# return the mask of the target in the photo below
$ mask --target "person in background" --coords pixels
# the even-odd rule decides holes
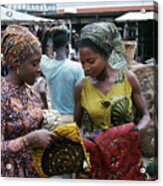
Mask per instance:
[[[37,76],[40,71],[40,67],[39,65],[41,57],[42,52],[40,43],[36,37],[26,28],[18,25],[12,25],[7,27],[3,35],[1,43],[1,49],[3,53],[5,63],[10,66],[10,71],[7,76],[2,78],[1,85],[1,177],[39,177],[33,163],[32,156],[32,148],[46,148],[54,142],[60,138],[56,134],[42,128],[43,115],[41,107],[41,101],[37,94],[34,93],[28,85],[32,85],[35,81]]]
[[[73,45],[69,43],[69,49],[68,58],[73,61],[79,62],[78,57],[77,59],[77,54],[76,49],[71,46]]]
[[[51,36],[50,28],[48,28],[45,32],[44,37],[42,41],[42,53],[44,58],[46,58],[43,60],[48,60],[48,59],[50,60],[54,58],[55,56],[54,57],[53,42]]]
[[[9,66],[5,64],[2,54],[1,56],[1,76],[5,76],[8,75],[8,74],[10,70]]]
[[[49,59],[53,59],[55,56],[55,54],[53,50],[53,46],[50,42],[47,46],[46,51],[45,55],[46,53],[46,55]]]
[[[51,100],[51,108],[57,110],[61,115],[61,119],[63,123],[68,123],[73,121],[74,101],[74,91],[77,84],[84,76],[84,72],[80,63],[77,63],[68,59],[69,47],[68,28],[64,25],[58,25],[60,26],[53,27],[51,31],[51,35],[53,42],[53,46],[56,53],[55,58],[56,59],[50,60],[46,60],[42,58],[41,63],[40,62],[42,72],[47,80],[50,100]]]
[[[9,73],[10,69],[8,65],[6,64],[5,63],[2,51],[1,52],[1,76],[5,76]],[[1,32],[1,39],[3,37],[4,31],[3,29]]]
[[[48,109],[49,106],[50,108],[49,101],[50,103],[49,99],[47,83],[47,81],[45,77],[41,71],[40,74],[36,79],[36,81],[32,87],[34,91],[38,93],[40,96],[42,100],[42,108],[44,109]],[[44,61],[49,62],[53,60],[54,58],[54,53],[52,39],[51,40],[49,29],[47,29],[45,33],[44,38],[42,42],[42,55],[41,60]]]
[[[91,165],[92,167],[91,172],[85,175],[79,174],[76,178],[99,179],[138,180],[143,180],[145,176],[140,171],[142,164],[141,153],[139,147],[139,133],[148,126],[150,119],[144,99],[141,92],[139,81],[134,73],[126,69],[126,65],[127,63],[121,41],[121,38],[117,28],[113,23],[102,23],[104,22],[90,24],[84,27],[81,32],[81,36],[77,43],[77,45],[81,62],[87,77],[78,84],[75,91],[75,101],[74,118],[83,133],[84,143],[90,155]],[[133,111],[133,107],[140,112],[140,118],[138,122],[134,123],[135,120]]]
[[[47,87],[47,82],[45,78],[41,72],[40,71],[40,75],[37,76],[39,77],[37,77],[35,82],[33,86],[32,84],[32,89],[37,93],[40,95],[42,102],[42,109],[48,109],[48,100],[47,96],[48,92]]]

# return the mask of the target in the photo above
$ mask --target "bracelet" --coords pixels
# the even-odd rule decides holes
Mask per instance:
[[[25,146],[28,146],[29,144],[26,138],[24,137],[22,137],[22,138],[24,142]]]

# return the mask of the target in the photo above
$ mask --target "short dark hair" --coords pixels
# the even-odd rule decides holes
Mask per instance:
[[[48,42],[49,38],[51,41],[52,39],[53,47],[54,50],[58,48],[62,47],[66,44],[67,44],[69,40],[68,35],[65,31],[61,32],[63,31],[59,31],[55,33],[53,33],[48,30],[48,31],[45,32],[44,37],[42,41],[42,48],[43,54],[46,54],[46,50],[48,46]]]
[[[107,52],[103,49],[102,49],[94,43],[88,38],[84,38],[86,39],[79,39],[76,43],[75,45],[78,51],[79,48],[87,47],[90,48],[96,53],[100,54],[101,55],[108,56]]]
[[[55,34],[52,34],[53,45],[54,49],[62,47],[66,44],[67,44],[69,40],[68,35],[67,33],[63,32],[59,32]]]

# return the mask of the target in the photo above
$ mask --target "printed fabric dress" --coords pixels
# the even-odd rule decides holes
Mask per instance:
[[[1,175],[4,177],[39,177],[34,167],[32,159],[32,152],[30,148],[26,146],[23,140],[22,136],[23,136],[32,131],[40,128],[39,123],[41,123],[43,117],[42,112],[40,105],[41,102],[38,96],[34,93],[31,90],[27,85],[21,86],[23,87],[16,86],[12,84],[4,78],[2,78],[1,87],[1,145]]]
[[[83,135],[85,139],[83,140],[87,150],[90,154],[90,159],[92,168],[90,172],[86,175],[80,174],[76,177],[81,178],[97,179],[136,180],[144,180],[144,175],[139,171],[142,165],[141,154],[139,148],[139,133],[130,131],[135,125],[133,122],[132,106],[133,107],[131,98],[132,90],[131,86],[127,79],[125,72],[119,71],[115,82],[112,86],[108,93],[105,95],[99,90],[91,84],[90,80],[88,77],[84,79],[84,84],[83,89],[81,95],[81,104],[84,111],[82,122],[82,129]]]

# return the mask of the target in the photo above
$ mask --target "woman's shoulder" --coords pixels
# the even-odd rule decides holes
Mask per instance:
[[[130,81],[136,80],[137,78],[136,74],[132,71],[130,70],[126,70],[125,72],[128,79]]]
[[[90,78],[89,77],[85,77],[80,81],[79,82],[76,88],[76,89],[81,92],[84,87],[85,85],[86,87],[86,85],[90,80]]]
[[[141,85],[138,84],[140,84],[138,78],[134,72],[130,70],[126,70],[126,72],[125,72],[128,80],[129,82],[132,87],[133,88]]]

